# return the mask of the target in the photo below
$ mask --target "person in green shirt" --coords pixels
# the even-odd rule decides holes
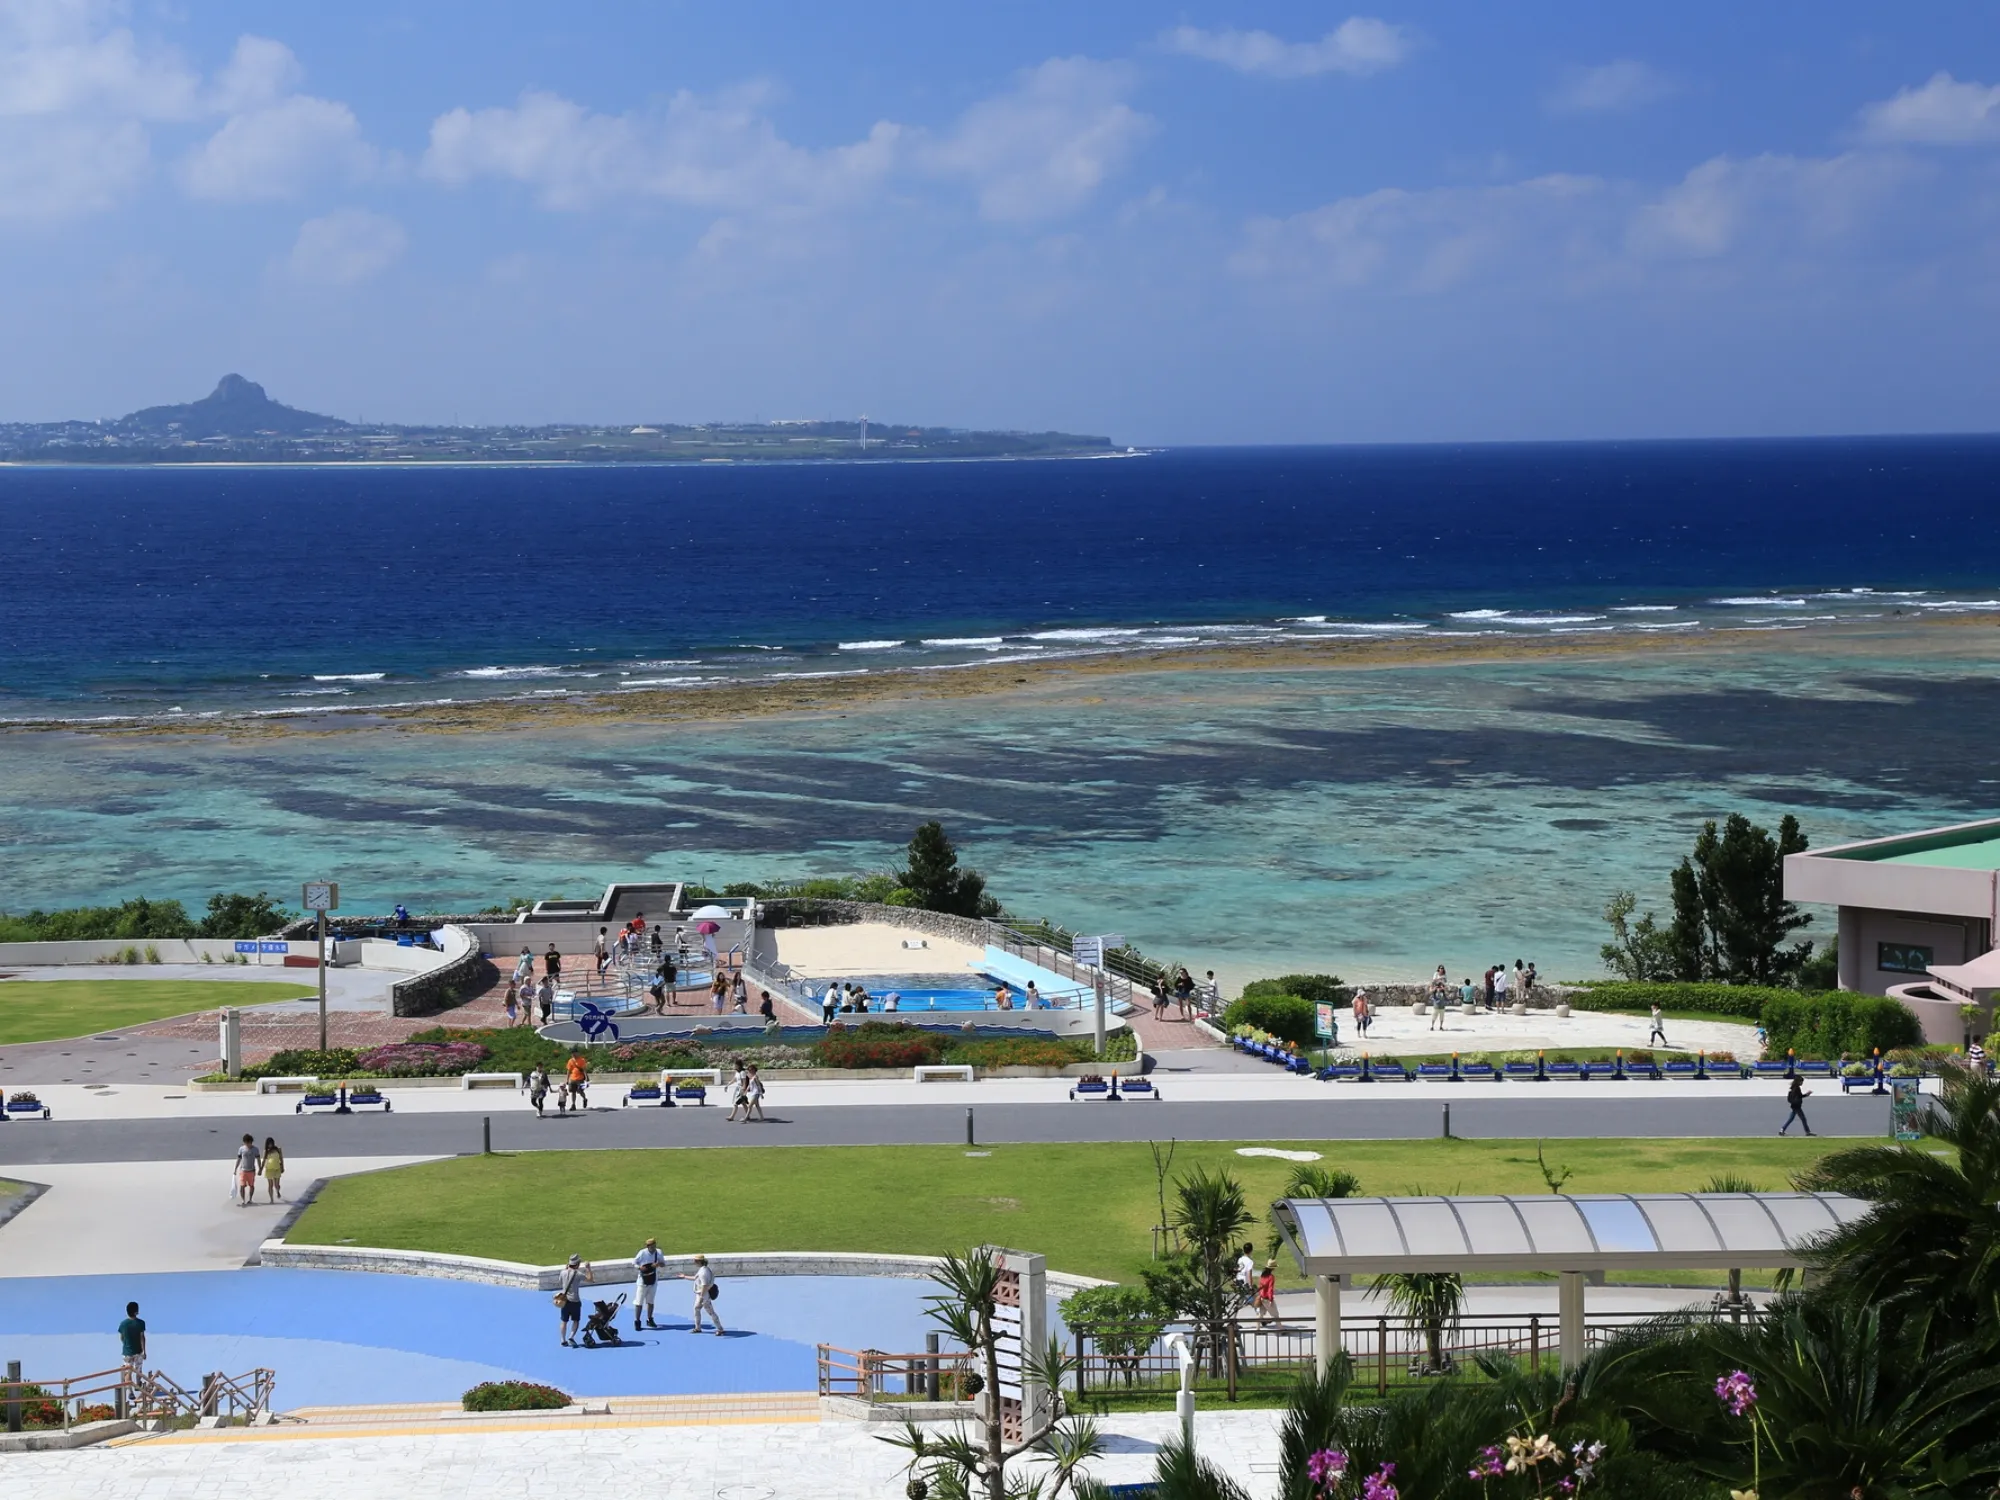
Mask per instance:
[[[136,1301],[126,1304],[127,1317],[117,1326],[124,1369],[128,1379],[135,1378],[143,1372],[147,1349],[146,1323],[139,1317],[139,1305]]]

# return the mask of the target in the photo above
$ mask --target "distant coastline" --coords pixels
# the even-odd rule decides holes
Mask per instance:
[[[1435,669],[1467,666],[1835,651],[1916,650],[1989,659],[2000,643],[1981,640],[1979,632],[2000,628],[2000,611],[1842,621],[1805,628],[1719,627],[1680,634],[1497,636],[1483,633],[1247,643],[1214,642],[1196,647],[1105,650],[1095,655],[722,679],[676,688],[578,689],[489,698],[128,716],[23,718],[0,724],[0,734],[62,733],[109,737],[214,737],[258,739],[382,730],[438,735],[623,728],[821,716],[1014,695],[1078,692],[1122,679],[1193,672],[1258,676]]]

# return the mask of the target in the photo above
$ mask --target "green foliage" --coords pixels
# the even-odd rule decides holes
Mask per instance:
[[[350,1048],[332,1048],[325,1051],[314,1049],[285,1049],[274,1054],[264,1063],[244,1068],[241,1075],[246,1078],[293,1076],[306,1076],[322,1078],[337,1078],[351,1075],[358,1066],[358,1050]]]
[[[1226,1030],[1247,1026],[1304,1047],[1315,1045],[1316,1013],[1313,1004],[1301,996],[1288,993],[1250,993],[1247,988],[1243,996],[1229,1005],[1223,1013],[1222,1022]]]
[[[206,913],[199,924],[196,935],[213,939],[243,939],[268,936],[282,929],[294,915],[278,905],[267,893],[260,891],[253,895],[238,893],[215,893],[208,899]]]
[[[1463,1277],[1453,1273],[1419,1272],[1397,1272],[1377,1276],[1372,1284],[1377,1292],[1387,1292],[1386,1303],[1393,1314],[1403,1316],[1424,1333],[1426,1344],[1426,1370],[1432,1373],[1444,1373],[1453,1367],[1443,1348],[1444,1331],[1458,1321],[1464,1302]]]
[[[1834,1058],[1843,1053],[1865,1057],[1876,1051],[1921,1044],[1921,1025],[1908,1008],[1893,998],[1840,991],[1809,995],[1778,991],[1765,1000],[1760,1020],[1767,1033],[1766,1049],[1769,1056],[1782,1058],[1788,1050],[1802,1057]]]
[[[1765,1002],[1776,997],[1792,998],[1796,992],[1784,988],[1716,983],[1614,981],[1589,985],[1568,996],[1573,1009],[1597,1012],[1616,1011],[1645,1012],[1655,1002],[1665,1011],[1704,1013],[1755,1021],[1761,1019]]]
[[[931,820],[918,827],[908,845],[906,867],[896,876],[898,884],[911,892],[922,909],[969,917],[998,913],[997,904],[985,895],[985,878],[975,871],[959,868],[957,851],[939,821]]]
[[[1827,942],[1818,944],[1800,966],[1793,978],[1799,989],[1810,992],[1829,991],[1838,988],[1838,952],[1836,943]]]
[[[1675,978],[1766,985],[1784,983],[1805,962],[1811,944],[1783,947],[1786,937],[1812,920],[1783,898],[1783,858],[1808,848],[1795,816],[1784,816],[1776,839],[1740,814],[1730,814],[1719,831],[1713,819],[1705,823],[1692,852],[1672,874],[1674,918],[1668,934]]]
[[[1311,1003],[1350,1004],[1353,996],[1352,987],[1345,985],[1336,974],[1291,974],[1272,979],[1255,980],[1244,986],[1241,997],[1287,995],[1302,998]]]
[[[831,1068],[903,1068],[942,1062],[948,1042],[939,1034],[904,1025],[885,1022],[865,1022],[857,1026],[831,1025],[813,1049],[816,1063]]]
[[[1637,895],[1629,890],[1614,893],[1604,909],[1603,917],[1612,930],[1613,940],[1600,948],[1600,956],[1607,969],[1626,980],[1643,982],[1673,979],[1677,968],[1670,934],[1658,927],[1656,916],[1649,911],[1635,921],[1630,920],[1638,904]]]
[[[1136,1358],[1148,1352],[1163,1333],[1172,1312],[1147,1289],[1139,1286],[1110,1285],[1087,1288],[1071,1296],[1062,1306],[1063,1322],[1072,1330],[1092,1340],[1098,1352],[1116,1362],[1125,1361],[1127,1385],[1133,1383]]]
[[[180,902],[136,898],[114,907],[83,907],[50,911],[35,910],[22,915],[0,917],[0,941],[11,942],[187,938],[196,935],[196,928]]]
[[[1242,1297],[1233,1274],[1238,1245],[1253,1220],[1241,1185],[1230,1173],[1199,1167],[1176,1179],[1170,1219],[1182,1249],[1159,1266],[1143,1272],[1146,1287],[1158,1301],[1197,1324],[1208,1352],[1211,1372],[1219,1375]]]
[[[540,1410],[558,1410],[571,1404],[571,1397],[555,1387],[526,1381],[506,1380],[484,1382],[466,1391],[462,1398],[462,1409],[473,1412]]]

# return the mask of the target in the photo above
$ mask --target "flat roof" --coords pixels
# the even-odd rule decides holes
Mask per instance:
[[[2000,869],[2000,820],[1987,820],[1807,851],[1807,856],[1880,864],[1899,864],[1986,871]]]
[[[1507,1270],[1568,1271],[1626,1268],[1685,1269],[1771,1268],[1797,1265],[1810,1242],[1870,1213],[1872,1204],[1839,1194],[1775,1192],[1289,1199],[1275,1205],[1279,1225],[1303,1274],[1326,1275]]]

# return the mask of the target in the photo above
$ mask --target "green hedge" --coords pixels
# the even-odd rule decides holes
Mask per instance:
[[[1288,996],[1303,998],[1310,1003],[1330,1003],[1343,1006],[1352,1002],[1352,988],[1343,984],[1338,975],[1322,974],[1293,974],[1271,979],[1257,980],[1245,985],[1241,998]]]
[[[1666,1011],[1696,1012],[1759,1021],[1765,1004],[1773,998],[1797,998],[1800,992],[1775,987],[1741,986],[1716,983],[1615,981],[1591,985],[1568,996],[1572,1008],[1581,1010],[1645,1012],[1656,1002]]]
[[[1247,989],[1245,994],[1226,1009],[1222,1018],[1225,1032],[1242,1025],[1248,1025],[1304,1047],[1315,1046],[1315,1008],[1313,1003],[1295,994],[1250,993]]]
[[[1766,1055],[1781,1058],[1790,1050],[1804,1057],[1833,1059],[1843,1053],[1864,1059],[1874,1052],[1919,1045],[1922,1041],[1920,1023],[1909,1009],[1893,998],[1838,991],[1814,995],[1780,993],[1766,1002],[1761,1020],[1767,1034]]]
[[[1677,982],[1620,982],[1594,984],[1570,996],[1571,1007],[1582,1010],[1643,1012],[1656,1002],[1666,1011],[1704,1013],[1758,1022],[1766,1029],[1766,1056],[1782,1058],[1789,1049],[1802,1057],[1832,1059],[1844,1052],[1859,1057],[1921,1043],[1921,1028],[1914,1014],[1896,1000],[1844,991],[1807,993],[1784,988]]]
[[[462,1397],[462,1409],[473,1412],[486,1412],[532,1410],[559,1410],[571,1404],[571,1397],[557,1388],[534,1382],[508,1380],[482,1383],[466,1391]]]

